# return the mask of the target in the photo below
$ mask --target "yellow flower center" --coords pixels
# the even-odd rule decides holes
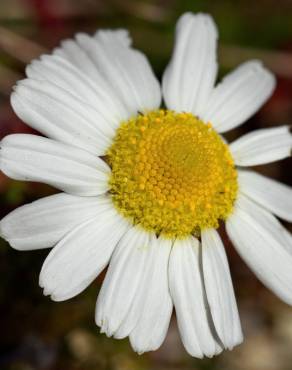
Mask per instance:
[[[198,236],[203,228],[217,228],[220,220],[225,220],[232,210],[238,189],[236,169],[228,147],[214,130],[210,124],[206,124],[190,113],[177,113],[166,110],[152,111],[146,115],[139,115],[121,124],[107,153],[107,159],[112,171],[109,182],[111,196],[116,209],[134,224],[139,224],[145,229],[170,238],[183,238],[192,234]]]

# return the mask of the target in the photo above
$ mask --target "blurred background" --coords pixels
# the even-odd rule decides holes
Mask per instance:
[[[99,277],[88,289],[77,297],[66,302],[54,303],[44,296],[38,285],[38,274],[48,251],[18,252],[11,249],[4,241],[0,239],[0,370],[100,370],[161,370],[168,369],[281,370],[292,369],[292,308],[283,303],[261,285],[236,254],[225,236],[225,240],[245,336],[244,343],[231,352],[227,351],[215,359],[196,360],[187,355],[181,344],[174,317],[165,342],[159,350],[139,356],[132,351],[127,340],[117,341],[100,334],[94,323],[94,310],[96,298],[103,276]],[[24,77],[24,67],[32,59],[58,45],[60,39],[72,37],[75,32],[82,31],[92,33],[98,28],[124,27],[130,29],[136,46],[147,54],[159,78],[171,54],[175,22],[179,15],[186,11],[206,11],[214,16],[220,31],[219,59],[221,65],[220,76],[247,59],[260,58],[278,77],[278,86],[272,98],[255,117],[229,135],[230,140],[252,129],[292,123],[292,0],[216,0],[31,0],[0,0],[0,139],[10,133],[33,132],[15,116],[10,106],[9,96],[16,81]],[[43,185],[12,181],[0,173],[0,185],[1,217],[16,207],[55,192],[53,188]],[[258,167],[261,173],[292,185],[291,159],[279,163]]]

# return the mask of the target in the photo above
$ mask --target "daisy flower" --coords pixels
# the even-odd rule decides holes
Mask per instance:
[[[1,143],[0,162],[1,170],[12,179],[47,183],[63,192],[15,209],[0,222],[1,235],[18,251],[53,247],[43,265],[39,282],[45,293],[57,302],[72,298],[84,290],[109,263],[96,305],[95,320],[101,331],[116,338],[129,337],[133,349],[139,353],[157,349],[165,338],[174,306],[182,341],[188,353],[196,357],[213,356],[242,342],[243,337],[227,259],[217,228],[224,220],[228,235],[239,253],[261,281],[285,302],[292,305],[292,237],[274,216],[292,222],[292,193],[289,187],[244,168],[280,160],[290,155],[292,139],[288,126],[257,130],[228,144],[222,134],[240,125],[258,110],[271,95],[275,86],[275,77],[256,60],[244,63],[215,85],[218,66],[216,58],[217,29],[210,15],[186,13],[178,20],[173,54],[159,85],[144,54],[132,48],[128,32],[121,29],[115,31],[101,30],[92,37],[83,33],[77,34],[74,40],[66,40],[49,55],[43,55],[26,68],[27,78],[17,84],[11,98],[12,108],[22,120],[45,136],[18,134],[6,136]]]

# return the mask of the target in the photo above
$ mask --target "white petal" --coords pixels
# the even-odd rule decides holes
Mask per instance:
[[[88,103],[84,102],[69,92],[51,82],[28,79],[20,81],[11,97],[11,103],[16,114],[26,123],[43,134],[56,140],[76,146],[89,151],[97,155],[103,155],[110,144],[115,132],[114,128],[110,126],[97,110],[91,107]]]
[[[211,328],[210,318],[207,311],[204,288],[200,270],[199,255],[199,244],[197,240],[193,238],[175,242],[170,256],[169,269],[169,278],[170,290],[173,301],[175,307],[179,330],[181,335],[183,344],[190,355],[201,358],[205,356],[210,357],[222,351],[221,347],[215,338],[215,334]]]
[[[96,324],[109,336],[113,335],[117,330],[127,315],[140,288],[140,282],[143,278],[144,268],[147,259],[150,234],[136,227],[131,227],[120,241],[114,253],[112,258],[98,297],[95,316]],[[129,332],[133,329],[131,328]]]
[[[69,193],[86,196],[92,196],[102,194],[106,192],[108,188],[108,175],[110,170],[104,161],[97,157],[87,152],[72,146],[34,135],[17,134],[7,136],[1,141],[0,162],[0,168],[6,175],[14,179],[19,180],[43,182]]]
[[[0,221],[0,233],[2,237],[8,241],[13,248],[20,250],[31,250],[52,247],[71,230],[75,227],[99,213],[100,207],[104,201],[104,197],[79,197],[63,193],[52,195],[15,209]]]
[[[105,119],[107,123],[114,127],[117,127],[121,121],[128,118],[128,114],[119,100],[108,87],[104,80],[98,77],[98,80],[92,79],[84,65],[78,66],[74,65],[72,60],[70,61],[58,55],[44,55],[38,60],[34,60],[31,64],[26,67],[26,73],[29,78],[41,81],[48,81],[58,86],[69,93],[73,95],[81,101],[87,106],[88,104],[100,114]]]
[[[61,41],[61,46],[53,50],[54,55],[59,56],[75,66],[78,70],[83,72],[89,79],[95,82],[99,86],[101,83],[102,90],[105,89],[111,91],[110,86],[106,87],[106,82],[101,75],[98,70],[95,63],[94,59],[91,59],[91,54],[86,52],[86,49],[83,49],[76,41],[71,39]],[[107,32],[113,33],[118,40],[126,47],[130,47],[132,41],[129,35],[128,31],[123,30],[119,29],[114,31],[111,30]]]
[[[291,155],[292,145],[292,136],[287,125],[282,127],[263,129],[253,131],[241,137],[232,143],[229,147],[234,158],[235,162],[238,166],[250,166],[264,164],[283,159]]]
[[[292,188],[286,185],[264,176],[251,171],[241,170],[238,173],[238,179],[240,187],[241,192],[243,193],[277,216],[287,221],[292,222]]]
[[[98,86],[101,85],[103,89],[106,85],[106,84],[103,78],[99,72],[94,62],[95,61],[91,59],[91,55],[84,50],[75,40],[72,39],[62,40],[60,47],[54,49],[53,54],[59,56],[75,66],[79,71],[81,71]]]
[[[129,230],[120,242],[115,251],[97,301],[96,316],[96,322],[108,336],[113,335],[117,338],[123,338],[131,333],[130,338],[134,350],[140,353],[158,348],[164,339],[168,328],[172,310],[172,303],[168,290],[167,267],[171,244],[169,241],[156,240],[156,236],[135,227]]]
[[[97,83],[107,84],[108,88],[123,104],[129,115],[133,115],[140,111],[152,110],[159,107],[161,99],[160,87],[145,56],[140,52],[130,47],[129,42],[125,42],[125,38],[122,35],[121,31],[98,31],[93,38],[85,34],[78,34],[76,37],[76,42],[70,40],[63,42],[62,49],[58,49],[56,53],[68,59],[80,68],[84,69],[83,65],[87,66],[90,74],[95,79]]]
[[[104,29],[96,31],[96,32],[94,36],[98,41],[100,38],[101,37],[112,37],[114,34],[114,36],[120,43],[122,45],[125,47],[131,47],[132,43],[132,39],[127,29],[120,28],[115,30],[107,29],[109,30]]]
[[[214,85],[217,73],[216,49],[217,41],[217,30],[213,20],[209,15],[186,13],[180,17],[177,23],[175,44],[171,60],[163,76],[163,95],[167,107],[176,111],[186,111],[199,115],[205,106]]]
[[[225,347],[231,350],[234,346],[242,342],[243,338],[242,334],[240,321],[231,278],[227,259],[223,244],[219,235],[215,229],[209,229],[202,232],[202,252],[203,274],[207,298],[214,324],[218,335]]]
[[[40,286],[44,288],[44,295],[51,295],[52,300],[61,301],[74,297],[82,291],[94,280],[107,264],[115,247],[120,239],[130,226],[125,220],[118,215],[113,207],[111,200],[107,200],[109,201],[103,205],[98,215],[92,219],[83,223],[68,234],[50,252],[43,265],[40,275]]]
[[[260,62],[256,61],[249,61],[241,65],[223,79],[221,83],[216,86],[205,109],[200,117],[207,122],[211,122],[216,130],[221,133],[231,130],[244,122],[254,114],[267,100],[271,95],[275,87],[275,78],[269,71],[264,68]]]
[[[268,211],[262,207],[251,201],[250,198],[246,197],[240,188],[239,198],[240,197],[239,203],[241,207],[248,213],[250,204],[251,204],[253,214],[254,214],[256,219],[260,219],[262,226],[270,231],[270,233],[274,235],[282,246],[284,248],[292,255],[292,235],[279,221],[275,216]]]
[[[226,223],[227,232],[238,252],[260,280],[278,296],[288,304],[292,305],[292,245],[290,237],[290,247],[285,245],[289,240],[287,236],[281,229],[272,215],[241,194],[240,193],[234,212]]]
[[[158,349],[164,340],[168,329],[173,306],[169,291],[168,276],[168,265],[172,242],[168,240],[152,238],[153,244],[149,247],[153,249],[153,257],[148,259],[148,273],[144,285],[144,292],[141,291],[140,313],[138,321],[136,326],[130,335],[130,341],[134,350],[140,354],[146,351],[154,350]]]

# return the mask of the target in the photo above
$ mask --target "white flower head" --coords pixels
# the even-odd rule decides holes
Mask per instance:
[[[274,216],[292,222],[292,193],[289,187],[243,168],[279,160],[291,155],[292,139],[288,126],[253,131],[228,145],[221,134],[242,124],[262,106],[274,90],[276,78],[257,61],[245,62],[215,86],[218,67],[216,57],[217,29],[210,15],[186,13],[178,20],[173,54],[164,74],[161,88],[144,54],[132,48],[127,30],[98,31],[93,37],[79,33],[74,40],[66,40],[52,53],[32,62],[26,69],[27,79],[18,83],[11,97],[12,108],[22,120],[48,138],[32,135],[16,134],[5,137],[1,143],[0,162],[1,170],[10,177],[19,180],[45,182],[63,191],[16,209],[0,222],[1,235],[17,250],[27,250],[53,247],[45,261],[40,276],[40,284],[46,294],[56,301],[66,300],[80,293],[110,264],[97,301],[95,317],[101,331],[116,338],[129,337],[133,348],[139,353],[157,349],[165,338],[174,305],[182,341],[187,351],[194,357],[213,356],[240,343],[243,338],[226,255],[217,229],[221,221],[225,221],[228,235],[241,255],[262,282],[287,303],[292,305],[292,237]],[[162,99],[166,108],[160,108]]]

